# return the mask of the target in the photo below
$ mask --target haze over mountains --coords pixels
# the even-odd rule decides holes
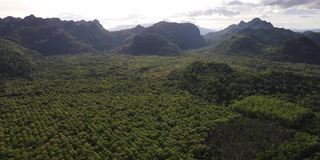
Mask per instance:
[[[253,56],[282,61],[309,63],[316,64],[320,64],[320,33],[310,31],[302,33],[295,32],[287,29],[275,27],[269,22],[256,18],[248,22],[241,21],[240,23],[231,25],[225,29],[217,32],[212,32],[202,36],[199,29],[196,25],[189,23],[184,23],[160,22],[148,27],[144,27],[139,25],[133,28],[124,30],[110,32],[102,27],[98,20],[90,21],[63,21],[57,18],[42,19],[31,15],[23,19],[19,18],[9,17],[0,20],[0,37],[11,41],[21,45],[26,48],[36,51],[44,55],[74,54],[86,52],[106,52],[123,53],[135,55],[170,55],[183,54],[183,50],[198,49],[205,47],[205,51],[232,55]]]

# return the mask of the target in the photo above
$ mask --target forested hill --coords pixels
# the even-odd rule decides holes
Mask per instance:
[[[31,15],[24,18],[24,19],[9,17],[0,20],[0,36],[2,37],[18,43],[27,48],[35,50],[45,55],[62,54],[68,54],[83,52],[90,52],[95,50],[93,49],[108,49],[112,48],[115,44],[114,43],[112,34],[103,28],[100,23],[96,20],[87,22],[85,21],[80,21],[76,22],[72,21],[62,21],[57,18],[51,18],[47,19],[39,18]]]
[[[35,63],[34,60],[39,57],[39,54],[31,50],[25,48],[15,43],[8,41],[9,40],[0,39],[0,79],[8,77],[22,77],[29,76],[34,68]]]

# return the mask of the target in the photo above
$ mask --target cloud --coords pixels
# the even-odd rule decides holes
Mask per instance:
[[[61,13],[59,14],[58,14],[54,17],[59,17],[60,19],[67,20],[73,20],[78,21],[82,20],[86,20],[88,19],[84,17],[76,14],[68,13]]]
[[[320,9],[320,1],[318,0],[262,0],[261,4],[262,3],[264,5],[274,6],[278,6],[282,8],[289,8],[295,6],[304,6],[308,8],[315,8]]]
[[[259,4],[251,3],[241,2],[243,1],[238,0],[235,0],[231,1],[227,3],[226,4],[226,5],[231,6],[259,6]]]
[[[219,8],[209,9],[205,10],[201,10],[193,11],[186,13],[182,14],[182,15],[190,17],[206,16],[217,15],[229,17],[235,16],[240,14],[240,12],[238,11],[234,11],[221,7]]]
[[[310,7],[310,8],[315,9],[320,9],[320,1],[315,3],[311,6]]]
[[[299,17],[303,18],[313,18],[315,16],[305,15],[303,15]]]
[[[285,10],[284,14],[291,15],[302,15],[300,16],[310,15],[319,14],[319,11],[318,10],[310,9],[300,9],[294,8],[290,8],[286,10]]]
[[[244,2],[239,1],[237,0],[233,0],[235,1],[228,2],[227,5],[244,5]]]

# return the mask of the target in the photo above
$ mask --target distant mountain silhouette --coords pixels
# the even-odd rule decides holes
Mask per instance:
[[[242,21],[238,24],[231,25],[225,29],[221,31],[212,33],[210,33],[204,36],[210,43],[215,45],[227,39],[231,36],[235,34],[249,34],[259,38],[265,42],[263,43],[270,44],[275,44],[282,41],[291,39],[299,37],[299,34],[296,33],[292,31],[281,28],[274,27],[270,22],[264,21],[258,18],[254,18],[254,19],[248,22],[247,23]]]

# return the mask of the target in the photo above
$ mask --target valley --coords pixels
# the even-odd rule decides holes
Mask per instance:
[[[29,16],[23,19],[9,17],[0,20],[0,159],[75,159],[79,160],[96,159],[190,159],[239,160],[256,159],[260,160],[279,159],[298,160],[303,159],[320,160],[320,57],[319,34],[314,32],[298,33],[285,29],[275,27],[270,23],[257,18],[231,26],[224,30],[201,36],[199,30],[195,25],[188,23],[159,22],[149,27],[138,26],[132,29],[108,32],[96,21],[62,21],[58,19],[45,19]]]

